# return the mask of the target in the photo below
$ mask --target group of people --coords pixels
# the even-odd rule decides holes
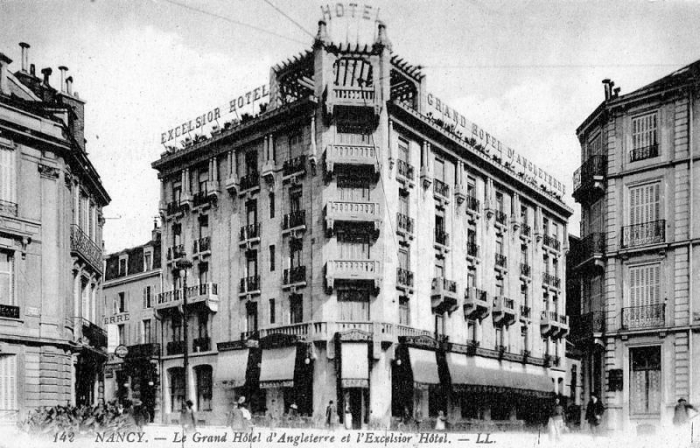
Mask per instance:
[[[337,426],[338,422],[338,415],[337,408],[333,400],[330,400],[326,408],[325,415],[325,424],[327,428],[333,429]],[[352,429],[353,425],[353,420],[351,408],[349,404],[346,404],[345,409],[344,407],[343,424],[345,429]]]

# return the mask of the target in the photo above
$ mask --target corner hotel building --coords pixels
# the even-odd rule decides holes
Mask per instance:
[[[211,137],[186,141],[181,149],[170,148],[153,164],[161,181],[163,290],[154,301],[164,350],[161,359],[164,422],[176,422],[186,386],[195,405],[198,420],[222,424],[234,398],[244,394],[254,412],[286,412],[292,403],[321,426],[328,400],[335,400],[340,411],[349,405],[355,427],[386,425],[407,410],[428,420],[443,409],[454,422],[470,419],[537,421],[555,392],[564,393],[566,333],[564,259],[567,242],[566,222],[572,212],[552,189],[536,180],[449,122],[430,113],[425,78],[419,69],[392,53],[385,26],[380,22],[373,45],[336,44],[328,36],[326,23],[321,20],[313,48],[270,69],[269,102],[259,115],[243,117],[213,130]],[[189,384],[184,384],[182,349],[182,277],[175,265],[183,257],[194,263],[186,275],[189,321],[190,361]]]

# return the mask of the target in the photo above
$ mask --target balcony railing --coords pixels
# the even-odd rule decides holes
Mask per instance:
[[[371,166],[376,173],[377,166],[377,150],[376,146],[370,145],[356,145],[334,144],[328,146],[326,150],[326,167],[328,172],[334,172],[334,166],[338,164],[349,165]]]
[[[531,267],[530,265],[525,263],[521,263],[520,266],[520,275],[521,275],[525,277],[530,277],[531,275]]]
[[[397,270],[397,284],[400,286],[411,288],[414,286],[414,274],[412,271],[398,267]]]
[[[257,171],[253,171],[246,175],[241,177],[240,182],[240,191],[244,191],[258,187],[259,187],[260,183],[260,175]]]
[[[547,235],[543,235],[543,245],[555,250],[558,251],[560,250],[561,244],[559,240],[554,236]]]
[[[176,355],[183,354],[184,352],[184,341],[169,341],[166,345],[166,354],[169,355]]]
[[[521,305],[520,308],[520,315],[524,318],[530,318],[531,316],[531,308],[527,306],[523,305]]]
[[[665,304],[655,304],[652,305],[622,308],[622,329],[656,328],[665,326]]]
[[[185,256],[185,249],[183,244],[179,244],[168,248],[167,255],[167,261],[176,260]]]
[[[434,236],[435,234],[435,243],[439,244],[443,246],[448,246],[449,244],[449,234],[444,231],[439,229],[435,229]]]
[[[601,155],[593,155],[579,168],[575,172],[573,181],[574,193],[582,187],[586,187],[592,184],[595,177],[604,177],[607,173],[607,156]]]
[[[306,224],[306,217],[305,210],[298,210],[284,215],[283,220],[283,229],[286,230],[307,225]]]
[[[18,216],[18,207],[16,203],[3,200],[0,200],[0,215]]]
[[[218,283],[203,283],[195,285],[188,286],[186,290],[188,304],[206,301],[207,302],[218,302]],[[176,306],[180,305],[182,298],[182,288],[178,288],[177,290],[171,290],[158,293],[156,296],[155,308],[160,309]],[[212,308],[211,303],[209,308]]]
[[[299,266],[291,268],[284,270],[284,285],[296,283],[301,283],[306,281],[306,266]]]
[[[531,231],[532,233],[531,226],[525,222],[521,222],[521,235],[527,237],[531,237]]]
[[[177,201],[173,201],[166,204],[166,215],[170,216],[180,212],[182,209],[182,205],[181,207],[180,202],[179,200]]]
[[[379,203],[368,202],[328,201],[326,208],[326,216],[328,227],[332,228],[334,223],[340,221],[363,222],[379,222],[381,219],[380,207]]]
[[[289,176],[293,174],[306,174],[306,155],[301,155],[284,161],[283,166],[283,176]]]
[[[578,316],[570,316],[571,322],[571,334],[570,339],[575,340],[581,340],[590,337],[595,333],[603,333],[605,330],[605,314],[601,311],[600,311],[586,313]]]
[[[495,217],[496,223],[503,225],[506,225],[507,221],[507,214],[504,212],[500,210],[495,210]]]
[[[458,307],[457,286],[456,282],[454,281],[439,277],[435,277],[432,281],[431,292],[431,308],[438,313],[453,312]]]
[[[336,104],[362,105],[372,105],[375,97],[375,92],[374,87],[347,87],[335,86],[332,90],[332,98]]]
[[[467,209],[475,212],[479,212],[480,206],[480,200],[473,196],[469,195],[467,195],[465,199],[466,207]]]
[[[211,236],[205,236],[194,241],[193,253],[196,254],[211,251]]]
[[[414,234],[414,219],[408,216],[401,213],[397,213],[397,226],[399,231],[404,232],[408,234]]]
[[[249,224],[241,227],[240,232],[240,241],[245,241],[258,238],[260,237],[261,223],[255,223],[253,224]]]
[[[621,245],[623,248],[641,246],[665,242],[665,234],[666,220],[657,220],[644,223],[622,227],[622,240]]]
[[[544,285],[550,286],[554,288],[560,288],[561,283],[561,279],[558,277],[554,275],[545,272],[545,273],[542,274],[542,281]]]
[[[438,179],[434,179],[433,187],[434,189],[434,193],[445,198],[449,197],[450,192],[450,188],[449,185],[442,181]]]
[[[507,264],[507,256],[503,254],[496,253],[495,256],[495,266],[505,268]]]
[[[77,254],[93,267],[92,268],[98,272],[102,272],[102,251],[98,245],[76,224],[71,224],[71,231],[70,239],[71,247],[71,251]]]
[[[630,162],[641,161],[649,158],[658,157],[659,153],[658,143],[654,143],[654,144],[644,147],[633,149],[629,152]]]
[[[193,195],[193,206],[196,207],[209,204],[213,201],[213,196],[209,195],[206,189],[198,192]]]
[[[465,288],[464,307],[464,311],[465,317],[482,319],[487,316],[490,312],[491,307],[489,302],[487,293],[485,291],[472,287]]]
[[[413,181],[415,176],[415,171],[414,166],[410,164],[403,160],[399,159],[397,163],[398,172],[399,176],[403,177],[408,180]]]
[[[129,351],[127,356],[130,358],[160,358],[161,354],[161,345],[158,343],[146,343],[142,344],[132,345],[128,347]]]
[[[193,339],[192,344],[193,348],[193,352],[203,352],[211,350],[211,338],[207,336],[201,337]]]
[[[260,278],[259,274],[254,276],[250,276],[241,278],[240,283],[240,293],[249,293],[253,292],[260,291]]]
[[[467,256],[477,258],[479,257],[480,248],[478,244],[468,242],[466,246],[467,250]]]
[[[446,278],[435,277],[433,279],[432,286],[433,292],[439,289],[447,292],[456,294],[457,289],[456,282],[451,280],[445,279]]]
[[[92,347],[103,350],[107,349],[107,334],[105,330],[87,319],[81,318],[82,322],[82,333],[83,337],[88,339]]]
[[[576,266],[581,264],[597,255],[602,256],[606,249],[606,241],[607,235],[604,233],[591,233],[585,237],[576,245],[572,246],[569,255],[573,265]]]

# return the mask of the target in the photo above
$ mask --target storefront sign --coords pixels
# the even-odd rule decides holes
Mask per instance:
[[[521,155],[515,152],[512,148],[508,147],[494,136],[476,124],[469,121],[461,114],[430,92],[427,96],[428,108],[433,117],[441,120],[447,125],[451,125],[459,129],[466,139],[473,139],[488,153],[494,152],[494,158],[500,163],[514,168],[519,167],[524,173],[533,178],[539,180],[539,184],[548,186],[552,191],[562,196],[565,195],[565,185]]]
[[[120,345],[116,347],[114,352],[116,356],[120,358],[124,358],[128,355],[129,351],[129,349],[124,345]]]
[[[257,101],[260,105],[264,99],[269,98],[269,91],[267,85],[262,85],[239,96],[229,101],[227,105],[222,107],[216,107],[192,119],[188,120],[177,126],[161,133],[161,144],[165,144],[171,141],[190,133],[201,129],[208,125],[218,121],[222,116],[222,111],[229,111],[223,113],[232,114],[245,113],[245,109],[251,105],[249,112],[253,112],[253,106]]]
[[[15,306],[5,305],[0,305],[0,317],[15,319],[19,319],[20,315],[19,311],[19,307]]]
[[[122,313],[124,314],[119,314],[104,318],[104,325],[119,323],[124,322],[128,322],[130,319],[130,315],[127,313]]]

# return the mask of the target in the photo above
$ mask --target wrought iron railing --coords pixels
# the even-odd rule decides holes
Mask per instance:
[[[465,199],[465,203],[468,210],[471,210],[475,212],[479,212],[480,206],[480,201],[476,197],[469,195],[467,195]]]
[[[607,156],[601,155],[593,155],[575,171],[573,181],[574,191],[577,191],[581,187],[590,184],[595,176],[605,176],[607,173]]]
[[[240,232],[240,240],[243,241],[260,237],[260,233],[261,225],[260,223],[256,223],[252,224],[249,224],[241,227]]]
[[[531,273],[531,267],[530,265],[525,263],[521,263],[520,266],[520,275],[527,277],[530,277]]]
[[[479,256],[480,247],[476,244],[467,242],[467,256],[478,258]]]
[[[415,175],[415,171],[414,166],[410,164],[405,161],[399,159],[397,163],[398,170],[398,174],[403,177],[409,180],[414,180]]]
[[[240,279],[240,292],[243,293],[255,291],[260,291],[260,278],[259,274],[254,276],[250,276]]]
[[[444,231],[439,229],[435,229],[434,236],[435,234],[435,241],[436,243],[444,246],[448,246],[449,244],[449,235],[448,233]]]
[[[306,173],[306,155],[301,155],[284,161],[283,166],[283,176],[287,176],[298,173]]]
[[[449,195],[450,190],[449,185],[442,181],[438,179],[434,179],[434,184],[433,182],[434,189],[434,193],[443,197],[448,197]]]
[[[291,268],[284,270],[284,284],[288,284],[304,282],[306,281],[306,266],[299,266]]]
[[[507,264],[507,256],[503,254],[496,253],[495,256],[495,262],[496,266],[505,268]]]
[[[626,329],[651,328],[662,327],[665,325],[665,304],[655,304],[644,306],[628,307],[622,308],[622,328]]]
[[[560,288],[561,283],[561,279],[558,277],[554,275],[545,272],[545,273],[542,274],[542,280],[543,284],[556,288]]]
[[[398,267],[397,270],[397,282],[400,286],[409,287],[413,287],[414,283],[414,275],[412,271]]]
[[[306,221],[305,216],[306,218],[305,210],[298,210],[284,215],[283,220],[283,229],[286,230],[288,229],[306,225]]]
[[[202,352],[211,350],[211,338],[207,336],[203,336],[205,337],[201,337],[193,339],[192,344],[193,348],[193,352]]]
[[[181,258],[185,256],[185,249],[183,244],[179,244],[168,248],[167,256],[167,260],[175,260]]]
[[[397,224],[398,230],[411,234],[413,234],[414,228],[414,219],[408,216],[401,213],[397,213]]]
[[[452,293],[456,293],[457,287],[455,281],[449,280],[444,278],[434,277],[432,283],[432,289],[436,291],[440,285],[443,291],[451,292]]]
[[[102,272],[102,249],[76,224],[72,224],[70,240],[71,244],[71,251],[76,253],[82,257],[86,261],[98,272]]]
[[[578,265],[593,257],[596,254],[603,255],[606,249],[606,241],[607,235],[604,233],[591,233],[585,237],[577,244],[572,246],[569,256],[574,266]]]
[[[166,354],[169,355],[176,355],[183,354],[184,352],[184,341],[169,341],[166,345]]]
[[[551,248],[557,251],[559,251],[560,250],[561,244],[559,240],[554,236],[548,235],[544,234],[546,235],[543,235],[543,245]]]
[[[521,234],[522,236],[531,237],[531,226],[525,222],[521,222]]]
[[[640,161],[646,159],[656,157],[659,155],[658,143],[655,143],[644,147],[632,149],[629,153],[630,158],[630,162]]]
[[[193,253],[197,253],[210,251],[211,249],[211,238],[210,236],[206,236],[198,239],[194,241]]]
[[[640,246],[658,243],[663,243],[665,240],[665,234],[666,220],[657,220],[644,223],[627,226],[622,227],[622,238],[621,247],[631,247]]]
[[[507,219],[507,214],[504,212],[500,210],[495,210],[495,217],[496,223],[503,225],[506,225]]]
[[[260,183],[260,177],[259,172],[253,171],[241,177],[240,182],[240,190],[243,191],[254,188],[259,187]]]
[[[523,305],[521,305],[520,308],[520,313],[522,317],[526,318],[530,318],[531,316],[531,308],[527,306]]]

